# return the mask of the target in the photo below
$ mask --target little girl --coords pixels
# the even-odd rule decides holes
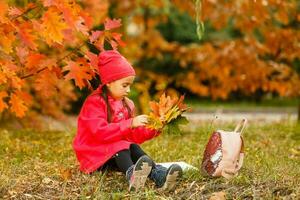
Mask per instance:
[[[102,84],[85,100],[78,118],[78,127],[77,134],[73,142],[73,147],[80,165],[80,170],[86,173],[90,173],[108,167],[114,167],[123,172],[129,183],[129,190],[133,189],[137,190],[143,187],[148,176],[155,182],[156,186],[163,189],[170,190],[174,188],[176,181],[182,174],[182,170],[179,166],[175,164],[168,168],[168,169],[160,165],[156,165],[148,155],[141,149],[140,144],[159,135],[160,131],[150,130],[145,127],[148,121],[146,115],[133,116],[134,110],[134,103],[127,97],[135,77],[135,72],[133,68],[125,58],[117,51],[112,50],[99,53],[99,73]]]

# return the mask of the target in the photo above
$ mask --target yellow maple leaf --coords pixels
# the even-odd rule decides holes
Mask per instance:
[[[63,34],[63,30],[67,29],[68,25],[64,22],[62,17],[56,9],[51,7],[44,15],[42,19],[43,22],[42,23],[43,30],[42,34],[48,44],[51,45],[55,42],[62,44],[64,38]]]

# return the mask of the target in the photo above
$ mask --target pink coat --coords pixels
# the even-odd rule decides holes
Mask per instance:
[[[89,173],[94,171],[100,167],[114,155],[121,150],[129,149],[130,144],[135,143],[140,144],[160,134],[159,132],[147,129],[144,127],[131,128],[132,118],[129,118],[129,115],[121,100],[116,100],[109,96],[107,97],[112,110],[112,122],[108,124],[107,117],[107,107],[105,101],[101,96],[99,90],[97,90],[87,98],[82,107],[78,119],[78,128],[76,136],[73,142],[73,147],[80,165],[80,170],[86,173]],[[134,103],[129,99],[128,104],[132,111],[134,110]]]

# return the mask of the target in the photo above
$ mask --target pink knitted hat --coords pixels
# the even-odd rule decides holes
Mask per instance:
[[[104,51],[99,54],[99,63],[98,65],[99,69],[99,73],[101,80],[102,84],[106,84],[119,79],[124,78],[128,76],[136,76],[135,71],[131,65],[118,51],[114,50],[106,50],[108,51]]]

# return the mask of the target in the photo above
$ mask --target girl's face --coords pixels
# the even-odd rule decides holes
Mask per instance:
[[[128,95],[130,91],[130,87],[132,84],[134,80],[135,76],[129,76],[112,82],[107,84],[106,83],[109,92],[112,97],[117,100],[120,100],[127,96],[129,96]]]

